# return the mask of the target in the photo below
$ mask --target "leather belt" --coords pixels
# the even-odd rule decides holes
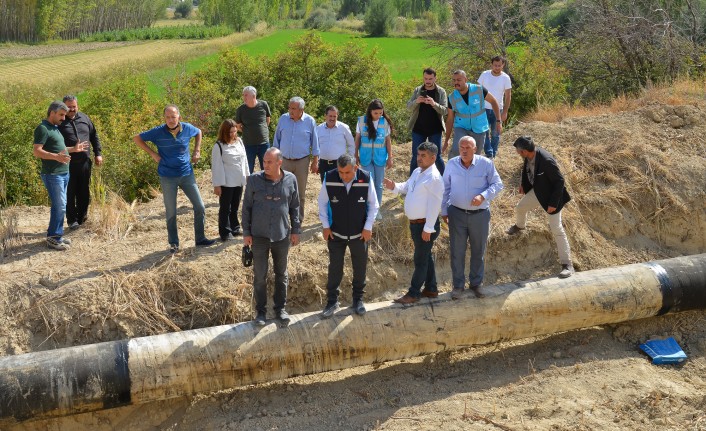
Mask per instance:
[[[411,219],[409,220],[410,224],[424,224],[426,223],[426,219],[424,218],[420,219]]]
[[[459,211],[460,211],[466,214],[475,214],[483,212],[488,210],[488,208],[481,209],[475,210],[468,210],[459,208],[455,206],[451,205],[452,206]]]
[[[306,156],[299,158],[295,159],[283,157],[284,160],[291,161],[297,161],[301,160],[305,158],[307,158],[310,156]]]

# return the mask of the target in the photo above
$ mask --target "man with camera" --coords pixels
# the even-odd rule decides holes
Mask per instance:
[[[279,149],[272,147],[266,150],[264,157],[264,170],[249,175],[244,195],[242,213],[243,242],[245,246],[252,247],[253,271],[253,293],[256,313],[255,324],[263,327],[266,323],[267,299],[267,280],[269,256],[272,256],[274,279],[274,291],[273,298],[275,315],[283,327],[289,323],[290,317],[285,308],[287,296],[288,278],[287,266],[290,246],[297,246],[301,229],[299,206],[300,202],[296,177],[292,173],[282,169],[283,157]],[[249,256],[245,260],[248,264]]]
[[[410,176],[417,167],[417,149],[422,142],[429,141],[436,145],[439,149],[435,164],[442,175],[445,167],[441,154],[441,143],[442,133],[446,131],[444,118],[447,113],[447,95],[444,89],[436,84],[436,70],[427,67],[423,72],[424,84],[416,87],[406,107],[412,113],[407,127],[412,130],[412,156],[410,164]]]

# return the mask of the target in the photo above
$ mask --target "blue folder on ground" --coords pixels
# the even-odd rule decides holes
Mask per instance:
[[[650,340],[638,346],[653,359],[653,364],[671,364],[683,362],[687,357],[686,355],[674,338],[670,337],[663,340]]]

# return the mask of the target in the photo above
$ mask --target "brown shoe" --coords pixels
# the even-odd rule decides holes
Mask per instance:
[[[394,300],[393,301],[394,303],[405,304],[412,304],[418,302],[419,299],[405,294],[405,295],[401,297]]]
[[[437,291],[432,291],[424,290],[421,292],[421,296],[428,298],[437,298],[438,296],[439,295]]]
[[[478,286],[470,286],[470,290],[474,293],[477,298],[482,298],[485,296],[480,290],[481,285],[476,285]]]

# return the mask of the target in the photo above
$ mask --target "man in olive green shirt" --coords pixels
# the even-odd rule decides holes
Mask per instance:
[[[68,109],[64,102],[56,101],[51,103],[48,109],[47,117],[34,131],[33,155],[42,160],[41,177],[48,192],[51,205],[49,226],[47,232],[47,247],[57,250],[67,250],[71,240],[63,237],[64,231],[63,226],[66,209],[67,199],[66,195],[69,178],[69,170],[70,152],[85,151],[87,143],[78,143],[72,147],[66,147],[63,137],[57,126],[63,122]]]

